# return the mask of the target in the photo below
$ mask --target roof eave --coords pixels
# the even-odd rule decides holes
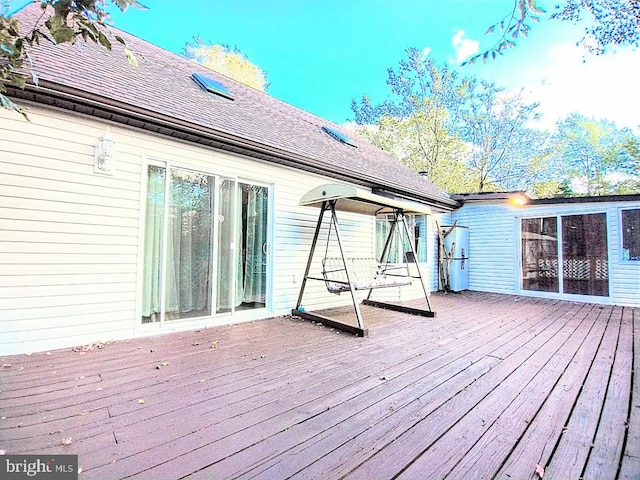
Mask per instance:
[[[38,86],[29,85],[23,90],[10,87],[8,94],[13,97],[97,117],[118,123],[137,127],[145,130],[234,153],[238,153],[262,160],[287,166],[372,188],[383,188],[413,200],[422,202],[439,210],[449,211],[458,207],[461,203],[448,198],[431,196],[399,184],[385,183],[363,172],[355,172],[318,161],[312,158],[286,151],[258,142],[215,129],[209,128],[167,115],[133,106],[112,99],[51,82],[41,81]]]

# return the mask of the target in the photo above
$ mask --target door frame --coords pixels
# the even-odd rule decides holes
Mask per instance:
[[[515,292],[520,295],[548,298],[553,298],[585,302],[604,303],[613,303],[611,288],[612,284],[611,267],[612,263],[611,254],[611,241],[609,229],[609,216],[606,209],[590,211],[570,211],[559,213],[553,213],[541,211],[515,217],[515,236],[517,261],[515,262]],[[607,245],[607,252],[608,274],[607,278],[608,286],[608,296],[602,296],[564,293],[563,247],[562,217],[582,215],[590,215],[592,214],[603,214],[605,219],[605,233]],[[522,274],[523,269],[522,254],[522,220],[533,218],[555,218],[557,227],[558,271],[558,292],[541,291],[524,289]]]
[[[139,216],[138,257],[136,277],[136,304],[134,322],[134,333],[138,335],[155,334],[167,331],[190,330],[194,328],[223,325],[235,322],[251,321],[271,316],[274,310],[273,295],[275,215],[274,184],[233,174],[223,169],[204,168],[186,162],[161,160],[156,157],[143,157],[140,174],[140,201]],[[212,235],[212,283],[212,313],[208,316],[167,321],[163,318],[157,322],[142,324],[142,290],[144,275],[144,248],[146,209],[146,200],[148,185],[148,172],[149,166],[163,167],[167,173],[172,169],[181,169],[212,176],[215,180],[215,195],[213,215],[218,216],[220,185],[222,180],[234,180],[236,193],[241,183],[255,185],[267,188],[268,195],[267,210],[267,248],[266,257],[267,261],[265,303],[265,307],[244,310],[216,313],[217,287],[217,265],[218,231],[217,222],[213,222]],[[161,307],[164,311],[165,284],[161,288]],[[163,254],[162,279],[164,280],[166,256],[164,245]],[[165,226],[163,229],[165,234],[168,208],[165,208],[163,221]],[[165,185],[165,203],[167,199],[169,184],[168,180]],[[235,224],[234,231],[239,227]]]

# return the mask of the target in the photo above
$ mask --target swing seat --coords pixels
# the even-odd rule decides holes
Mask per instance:
[[[412,278],[405,276],[397,276],[389,273],[389,269],[382,265],[374,258],[347,258],[344,260],[348,263],[350,274],[354,276],[351,280],[354,290],[368,290],[380,288],[402,286],[412,284]],[[347,278],[345,265],[342,258],[338,257],[327,257],[322,260],[323,268],[322,274],[325,280],[325,284],[328,291],[335,294],[340,294],[341,292],[350,291],[350,285]]]

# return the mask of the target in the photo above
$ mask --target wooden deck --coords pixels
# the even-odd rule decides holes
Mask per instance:
[[[149,479],[293,478],[406,479],[535,479],[536,464],[545,468],[544,479],[640,479],[640,394],[638,368],[640,345],[640,309],[468,292],[431,297],[438,316],[433,319],[362,307],[370,337],[360,338],[290,317],[114,343],[84,352],[67,350],[3,358],[0,374],[0,448],[8,454],[79,454],[80,479],[144,478]]]

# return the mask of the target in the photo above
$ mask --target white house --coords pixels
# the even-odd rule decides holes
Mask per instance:
[[[28,108],[30,123],[17,114],[0,108],[0,355],[30,352],[289,314],[296,303],[318,212],[316,208],[298,206],[307,191],[325,183],[342,183],[430,207],[433,212],[448,212],[458,204],[425,180],[362,139],[348,136],[340,127],[120,31],[140,64],[132,67],[117,44],[111,52],[92,44],[54,46],[42,41],[31,57],[40,84],[8,92],[12,100]],[[371,217],[348,212],[342,219],[347,249],[358,256],[374,256],[376,245],[376,221]],[[348,298],[331,295],[319,284],[309,290],[306,306],[322,307],[348,303]],[[24,24],[34,24],[42,13],[38,4],[30,4],[15,15]],[[426,244],[426,228],[420,231],[420,262],[433,256]],[[425,227],[430,223],[421,217],[414,220]]]
[[[435,215],[411,215],[412,242],[430,290],[438,289],[436,218],[441,225],[457,223],[470,228],[469,289],[640,306],[639,196],[527,201],[526,205],[513,205],[508,194],[449,196],[378,149],[329,122],[120,31],[140,63],[132,67],[117,43],[111,52],[90,43],[78,46],[41,44],[31,56],[40,84],[8,92],[14,101],[28,108],[30,122],[15,113],[0,108],[0,356],[271,317],[290,313],[297,301],[318,216],[318,209],[299,205],[302,196],[321,185],[338,182],[380,196],[429,208]],[[371,258],[379,254],[388,225],[385,219],[346,211],[340,220],[346,254]],[[308,287],[303,306],[313,309],[349,304],[348,295],[331,295],[320,281]],[[384,289],[383,300],[403,300],[419,297],[423,292],[413,286]],[[15,15],[22,22],[34,24],[42,13],[38,4],[30,4]],[[397,245],[396,258],[402,258],[404,245]],[[320,258],[312,266],[320,269]]]

